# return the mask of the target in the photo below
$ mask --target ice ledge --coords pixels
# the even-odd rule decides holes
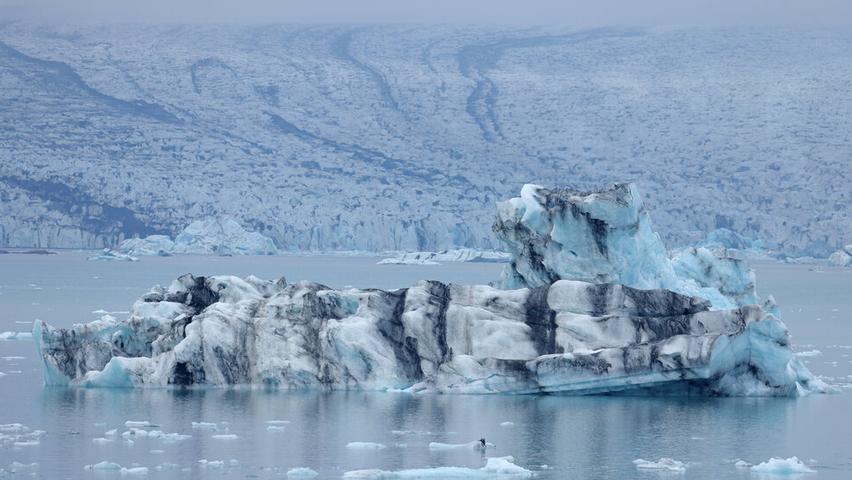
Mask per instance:
[[[310,282],[295,283],[225,276],[197,277],[186,275],[167,288],[157,287],[136,302],[128,319],[121,321],[111,317],[69,329],[56,329],[38,321],[33,333],[45,365],[46,384],[99,387],[255,385],[289,389],[307,388],[423,391],[453,393],[556,393],[587,394],[643,391],[656,394],[752,395],[793,396],[825,389],[823,384],[804,369],[791,352],[785,325],[757,305],[726,311],[710,311],[706,301],[664,290],[640,290],[620,285],[561,280],[547,287],[505,290],[484,286],[448,285],[437,282],[422,282],[403,290],[336,290]]]

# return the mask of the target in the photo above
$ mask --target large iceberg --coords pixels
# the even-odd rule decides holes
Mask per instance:
[[[787,329],[770,308],[758,306],[753,275],[741,262],[717,257],[705,249],[689,250],[671,260],[651,226],[634,186],[624,184],[603,192],[585,193],[525,186],[521,197],[500,205],[495,230],[514,254],[502,281],[507,288],[424,281],[400,290],[355,289],[337,290],[317,283],[224,276],[182,276],[167,287],[157,286],[140,298],[125,321],[110,317],[60,330],[38,321],[33,328],[48,384],[81,386],[258,385],[280,388],[364,389],[466,393],[632,393],[727,395],[799,395],[825,388],[792,353]]]
[[[132,255],[156,255],[165,256],[173,254],[230,255],[271,255],[278,252],[274,242],[269,238],[257,232],[246,231],[237,221],[229,217],[224,217],[194,221],[176,236],[173,240],[163,235],[153,235],[143,238],[133,238],[123,241],[119,247],[119,251]]]

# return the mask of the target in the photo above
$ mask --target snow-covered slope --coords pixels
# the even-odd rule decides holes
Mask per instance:
[[[226,276],[198,277],[183,275],[167,288],[157,286],[137,301],[126,321],[107,316],[98,321],[59,330],[39,321],[32,331],[43,359],[47,384],[109,387],[257,384],[287,388],[363,389],[481,393],[528,393],[543,392],[596,393],[643,389],[651,393],[691,393],[721,395],[798,395],[825,388],[792,353],[786,326],[773,315],[774,308],[757,306],[753,274],[738,263],[715,257],[706,249],[685,252],[670,262],[633,185],[623,184],[593,194],[525,185],[521,197],[502,203],[495,228],[513,255],[505,280],[527,287],[505,290],[483,285],[449,285],[429,280],[401,290],[337,290],[315,283]],[[674,289],[695,291],[690,297]]]
[[[850,233],[849,160],[852,156],[852,99],[846,94],[852,71],[852,32],[744,29],[650,30],[613,28],[588,31],[454,27],[399,27],[49,26],[4,22],[0,27],[0,246],[112,248],[128,237],[160,234],[172,237],[192,221],[227,215],[286,250],[437,251],[451,247],[498,248],[490,231],[494,202],[515,194],[525,181],[585,189],[627,178],[641,186],[660,231],[668,245],[691,245],[717,227],[776,244],[787,254],[829,256]]]

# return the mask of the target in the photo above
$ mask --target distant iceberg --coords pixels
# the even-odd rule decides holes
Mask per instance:
[[[88,260],[93,261],[117,261],[136,262],[140,260],[136,257],[125,253],[123,253],[113,250],[107,248],[98,254],[93,256],[88,257]]]
[[[511,255],[507,253],[493,250],[481,250],[466,248],[460,249],[451,249],[438,252],[403,252],[393,257],[382,259],[378,264],[421,265],[434,265],[446,262],[464,262],[487,263],[504,263],[511,260]]]
[[[450,285],[428,280],[400,290],[355,289],[337,290],[317,283],[224,276],[199,277],[184,275],[167,287],[156,286],[137,301],[126,321],[106,316],[95,322],[61,330],[37,321],[32,332],[44,363],[45,382],[54,385],[118,387],[255,384],[275,388],[354,389],[460,393],[617,393],[796,396],[826,389],[791,352],[788,330],[776,316],[771,299],[761,306],[754,288],[754,275],[742,261],[718,257],[704,248],[690,249],[671,259],[656,234],[634,186],[622,183],[608,190],[588,193],[526,185],[520,197],[501,204],[494,230],[513,255],[499,287],[482,285]]]
[[[204,220],[198,220],[193,222],[177,235],[173,240],[163,235],[153,235],[143,238],[134,238],[123,241],[119,247],[119,251],[132,255],[165,256],[176,254],[222,255],[271,255],[279,252],[271,239],[257,232],[248,231],[232,218],[224,217]]]
[[[828,260],[828,263],[833,266],[843,267],[847,267],[852,266],[852,244],[849,244],[833,253],[831,255]]]

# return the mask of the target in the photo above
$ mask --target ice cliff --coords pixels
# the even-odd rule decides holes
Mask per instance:
[[[284,388],[365,389],[469,393],[632,393],[730,395],[799,395],[825,388],[792,354],[787,329],[771,310],[757,305],[753,275],[741,262],[717,258],[705,249],[689,250],[670,260],[633,185],[621,184],[608,190],[590,193],[525,186],[520,197],[501,204],[494,230],[514,255],[502,279],[507,289],[481,285],[449,285],[430,280],[396,291],[361,289],[336,290],[316,283],[223,276],[199,277],[184,275],[167,287],[157,286],[138,300],[126,321],[107,316],[98,321],[61,330],[37,321],[33,334],[44,362],[46,384],[83,386],[256,385]]]
[[[165,256],[173,254],[260,255],[268,255],[277,253],[277,248],[271,239],[257,232],[246,231],[236,220],[228,217],[194,221],[178,234],[173,240],[166,235],[153,235],[143,238],[134,238],[123,241],[118,249],[122,252],[132,255],[156,255]]]

